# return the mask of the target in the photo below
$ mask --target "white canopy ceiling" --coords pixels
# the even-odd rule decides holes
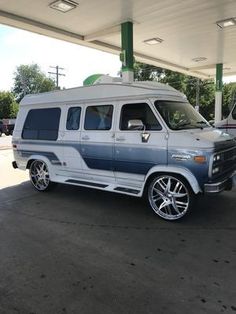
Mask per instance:
[[[188,74],[205,78],[215,76],[215,63],[224,63],[224,75],[236,75],[236,25],[225,28],[218,27],[216,22],[236,17],[236,0],[230,0],[135,0],[78,0],[78,6],[69,12],[65,13],[53,9],[49,6],[54,0],[0,0],[0,23],[8,25],[49,36],[112,53],[119,54],[121,45],[120,32],[120,24],[126,21],[134,21],[134,52],[136,60]],[[154,45],[149,45],[143,41],[156,37],[162,39],[162,43]]]

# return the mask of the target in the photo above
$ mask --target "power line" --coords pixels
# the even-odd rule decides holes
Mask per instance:
[[[56,72],[48,72],[48,73],[56,76],[56,86],[58,90],[59,87],[59,76],[65,76],[65,74],[61,73],[59,73],[59,70],[64,70],[64,68],[62,68],[57,65],[58,66],[53,67],[55,66],[50,66],[50,68],[52,68],[56,70]]]

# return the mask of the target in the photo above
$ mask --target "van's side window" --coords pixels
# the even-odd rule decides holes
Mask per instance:
[[[79,107],[70,107],[68,111],[67,118],[66,129],[69,130],[78,130],[80,126],[80,122],[81,108]]]
[[[141,120],[146,130],[161,130],[162,128],[154,114],[151,109],[147,103],[130,103],[132,104],[127,104],[123,105],[121,112],[120,126],[120,130],[130,130],[128,127],[128,122],[131,120]]]
[[[25,121],[24,126],[22,133],[22,137],[23,139],[46,140],[57,140],[61,112],[61,108],[48,108],[44,109],[33,109],[29,111]]]
[[[236,120],[236,103],[232,113],[232,117],[235,121]]]
[[[102,105],[100,106],[91,106],[87,107],[85,117],[84,129],[87,130],[110,130],[112,125],[112,121],[113,107],[112,105]]]

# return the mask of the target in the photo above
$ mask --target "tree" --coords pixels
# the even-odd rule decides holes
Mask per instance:
[[[15,101],[14,99],[14,95],[10,92],[0,92],[0,119],[7,118],[16,118],[16,117],[18,110],[18,105]]]
[[[199,84],[199,103],[200,107],[199,110],[202,115],[208,120],[210,120],[213,118],[215,101],[215,84],[213,80],[202,80],[194,77],[188,76],[186,78],[186,88],[184,93],[189,101],[193,106],[197,106],[196,102],[197,84]]]
[[[165,69],[164,71],[164,75],[163,76],[160,80],[161,83],[167,84],[180,91],[184,93],[185,93],[186,87],[186,80],[187,76],[183,74],[169,70]]]
[[[154,80],[163,83],[167,84],[180,91],[185,94],[189,102],[194,106],[196,105],[196,98],[197,84],[199,84],[199,95],[200,113],[207,119],[212,119],[214,114],[215,92],[215,84],[213,80],[198,80],[197,78],[169,70],[156,67],[140,63],[135,64],[135,80]]]
[[[223,117],[227,117],[234,104],[236,101],[236,83],[229,83],[223,85],[223,100],[222,113]]]
[[[141,62],[136,62],[134,65],[134,79],[137,81],[159,81],[163,75],[164,74],[164,70],[161,68],[146,64],[140,63]]]
[[[15,73],[14,74],[14,83],[13,92],[15,96],[18,103],[26,94],[32,94],[50,91],[55,89],[56,87],[55,82],[51,79],[46,77],[46,75],[41,71],[40,67],[36,64],[31,64],[33,65],[22,65],[18,66]]]

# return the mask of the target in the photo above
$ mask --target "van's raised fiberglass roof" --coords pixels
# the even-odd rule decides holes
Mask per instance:
[[[20,105],[44,104],[69,103],[73,102],[80,103],[98,100],[100,101],[108,99],[126,98],[124,99],[133,98],[137,98],[146,96],[151,97],[161,98],[165,97],[184,100],[186,100],[183,94],[179,92],[173,88],[167,85],[161,83],[155,82],[135,82],[131,84],[117,83],[96,84],[89,86],[78,87],[74,88],[56,91],[38,94],[26,95],[21,101]]]

